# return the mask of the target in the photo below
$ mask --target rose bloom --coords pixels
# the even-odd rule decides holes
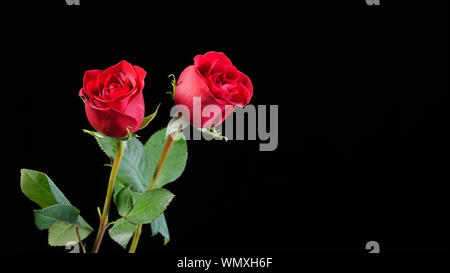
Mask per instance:
[[[175,104],[185,106],[189,109],[190,115],[190,121],[196,128],[204,128],[206,122],[215,126],[220,125],[233,110],[235,106],[244,107],[249,103],[253,93],[253,86],[250,79],[243,73],[238,70],[224,53],[211,51],[203,55],[197,55],[194,59],[194,64],[187,67],[181,74],[177,82],[174,96]],[[201,114],[204,108],[213,105],[215,109],[218,109],[219,113],[210,113],[205,116]],[[196,118],[194,115],[196,106],[202,118]],[[194,102],[194,97],[200,98],[200,104]],[[218,118],[218,120],[210,120]]]
[[[117,64],[104,70],[90,70],[85,72],[83,82],[83,86],[78,94],[84,99],[86,115],[91,126],[96,130],[108,136],[118,138],[128,135],[127,127],[130,132],[136,132],[139,128],[144,118],[145,108],[142,90],[144,87],[144,79],[146,75],[146,71],[138,66],[134,66],[124,60]]]

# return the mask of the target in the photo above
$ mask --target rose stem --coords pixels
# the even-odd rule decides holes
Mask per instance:
[[[104,206],[102,213],[100,217],[100,222],[98,231],[94,245],[91,253],[97,253],[99,249],[101,243],[107,226],[109,211],[111,203],[114,186],[120,163],[122,159],[124,151],[124,141],[119,140],[117,146],[116,154],[114,160],[110,174]]]
[[[76,235],[78,239],[80,245],[82,249],[83,253],[86,253],[86,250],[81,238],[79,232],[79,226],[76,226]]]
[[[174,141],[177,136],[179,132],[177,131],[170,134],[166,142],[162,152],[159,159],[156,167],[155,172],[149,185],[150,190],[154,189],[157,180],[159,176],[166,159],[168,154],[170,150],[173,145]],[[129,249],[129,253],[135,253],[138,244],[142,229],[142,224],[138,224],[132,240],[132,242]]]
[[[139,240],[142,230],[142,224],[138,224],[134,233],[133,237],[132,242],[129,249],[129,253],[135,253]]]

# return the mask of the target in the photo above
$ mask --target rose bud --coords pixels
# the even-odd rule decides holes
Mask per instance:
[[[244,107],[249,103],[253,93],[253,87],[249,78],[235,67],[224,53],[211,51],[203,55],[197,55],[194,59],[194,64],[187,67],[181,74],[178,80],[174,94],[175,104],[185,106],[189,109],[190,115],[190,123],[194,126],[198,128],[212,127],[220,124],[225,120],[227,116],[233,112],[235,106]],[[203,111],[205,107],[209,108]]]
[[[145,108],[142,90],[144,87],[144,79],[146,75],[146,71],[138,66],[134,66],[124,60],[117,64],[104,70],[90,70],[85,72],[83,82],[83,86],[79,92],[85,103],[85,111],[89,122],[94,129],[108,136],[116,138],[124,137],[128,134],[128,130],[132,133],[136,132],[139,128],[144,118]]]

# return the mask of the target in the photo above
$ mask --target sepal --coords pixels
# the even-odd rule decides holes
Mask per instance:
[[[159,108],[161,104],[162,103],[159,103],[155,111],[151,114],[145,117],[139,129],[139,130],[144,128],[154,119],[158,112]]]

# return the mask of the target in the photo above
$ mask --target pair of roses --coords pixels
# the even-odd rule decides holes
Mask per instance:
[[[108,155],[112,164],[103,209],[98,208],[99,218],[99,225],[92,252],[97,253],[107,229],[111,238],[125,248],[132,239],[129,252],[135,253],[144,224],[151,224],[152,234],[160,233],[168,242],[169,236],[164,212],[175,195],[162,186],[177,179],[184,170],[187,156],[186,140],[182,137],[177,139],[177,135],[182,133],[179,128],[164,128],[152,135],[145,145],[133,137],[133,133],[147,125],[157,112],[144,118],[145,108],[143,92],[147,72],[142,68],[121,60],[118,64],[104,70],[90,70],[85,72],[82,87],[79,94],[84,101],[87,118],[96,132],[83,130],[95,137],[102,150]],[[220,124],[232,111],[236,106],[245,107],[249,102],[253,93],[253,87],[249,78],[237,69],[223,53],[210,52],[194,57],[194,64],[184,69],[174,86],[173,95],[177,107],[183,108],[181,117],[190,113],[189,121],[195,128],[207,128],[213,118],[213,126]],[[54,246],[69,245],[78,242],[84,253],[86,250],[83,241],[93,230],[80,216],[80,211],[70,203],[46,174],[28,169],[21,169],[21,190],[31,200],[40,205],[42,209],[34,211],[36,225],[40,230],[49,229],[49,244]],[[194,112],[213,105],[216,111],[198,119],[194,118]],[[109,222],[109,212],[113,200],[120,216],[116,221]],[[116,178],[121,181],[116,184]]]
[[[135,132],[139,129],[144,119],[145,109],[144,99],[142,91],[145,85],[144,79],[147,73],[143,68],[124,61],[104,70],[90,70],[85,72],[82,87],[79,94],[85,102],[85,109],[87,117],[92,127],[107,136],[119,138]],[[197,55],[194,59],[194,64],[185,68],[178,79],[174,95],[175,105],[185,105],[190,111],[190,121],[196,128],[203,128],[206,122],[210,120],[212,116],[201,117],[198,121],[193,119],[193,97],[201,98],[201,109],[210,105],[215,105],[222,111],[221,118],[215,125],[220,124],[233,111],[225,111],[225,105],[244,107],[249,103],[253,93],[253,88],[250,78],[236,68],[225,54],[211,51],[203,55]]]

